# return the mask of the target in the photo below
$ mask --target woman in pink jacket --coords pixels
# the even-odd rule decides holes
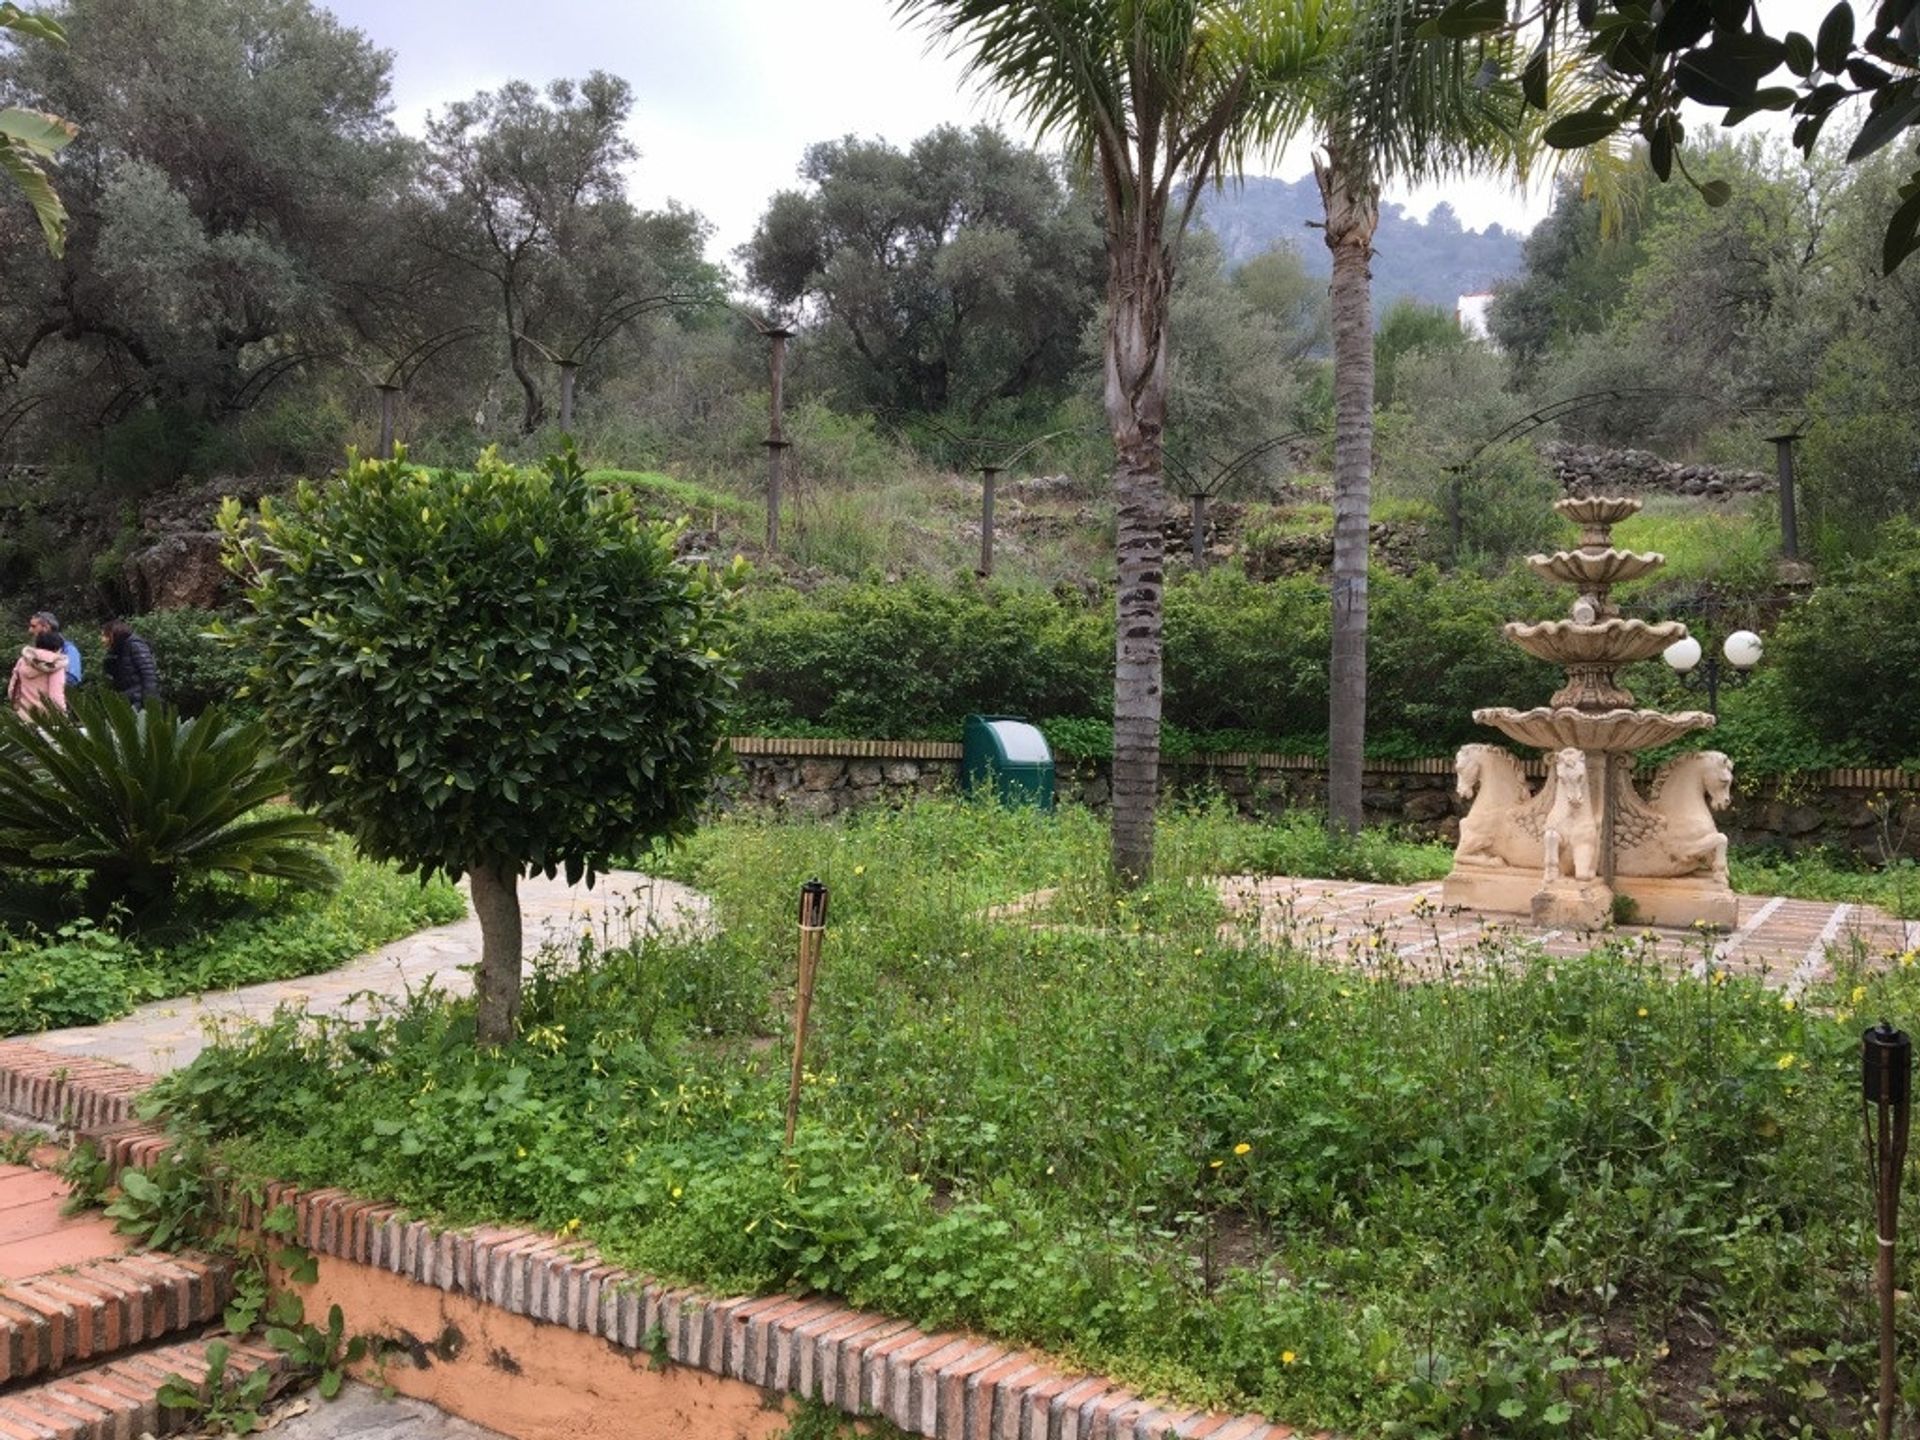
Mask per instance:
[[[64,712],[66,708],[65,691],[67,675],[67,660],[62,639],[57,633],[48,632],[39,635],[22,649],[9,677],[8,700],[15,711],[24,718],[31,718],[44,707]]]

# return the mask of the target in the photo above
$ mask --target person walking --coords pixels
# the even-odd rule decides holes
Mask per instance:
[[[104,666],[109,685],[137,709],[161,698],[160,679],[154,655],[148,644],[134,633],[130,625],[124,620],[113,620],[102,629],[101,637],[106,649]]]
[[[34,614],[28,621],[30,640],[36,640],[44,634],[61,635],[58,619],[52,612],[43,610]],[[62,638],[67,665],[66,683],[70,686],[77,686],[83,681],[83,666],[81,654],[76,644]]]
[[[65,711],[68,670],[63,641],[57,631],[43,631],[22,648],[9,676],[7,692],[9,703],[18,715],[29,720],[46,711]]]

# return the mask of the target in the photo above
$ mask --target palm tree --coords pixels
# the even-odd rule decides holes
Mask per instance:
[[[1104,199],[1108,275],[1104,337],[1104,400],[1116,454],[1117,561],[1112,844],[1114,871],[1128,884],[1144,879],[1151,867],[1161,718],[1164,464],[1169,302],[1180,245],[1205,186],[1239,171],[1248,152],[1289,134],[1303,115],[1304,81],[1325,50],[1332,0],[898,0],[897,13],[921,20],[968,59],[968,74],[985,77],[1036,130],[1062,135],[1098,178]]]
[[[0,171],[13,181],[32,206],[41,225],[50,251],[58,258],[64,247],[67,213],[47,174],[46,164],[73,139],[77,127],[56,115],[15,107],[0,107]],[[66,43],[63,29],[52,19],[25,11],[9,0],[0,0],[0,30],[61,45]]]
[[[1354,0],[1341,43],[1318,72],[1314,110],[1320,144],[1313,163],[1325,213],[1324,240],[1331,253],[1335,428],[1328,812],[1334,833],[1355,833],[1361,827],[1367,680],[1366,660],[1374,354],[1369,264],[1382,184],[1391,180],[1422,181],[1478,169],[1507,169],[1525,161],[1530,149],[1518,89],[1497,82],[1488,45],[1424,38],[1420,27],[1445,8],[1439,0],[1370,3]]]

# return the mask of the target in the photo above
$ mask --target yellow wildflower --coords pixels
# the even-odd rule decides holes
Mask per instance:
[[[1297,1357],[1294,1351],[1288,1350],[1283,1350],[1281,1357],[1283,1365],[1290,1366],[1296,1363]]]
[[[1638,1008],[1637,1014],[1639,1018],[1647,1018],[1649,1014],[1648,1007],[1643,1006]]]
[[[1857,1006],[1862,1002],[1867,993],[1867,987],[1863,985],[1857,985],[1852,989],[1850,997],[1851,1003]]]
[[[1248,1143],[1242,1142],[1233,1147],[1235,1156],[1243,1156],[1251,1151],[1252,1146]]]
[[[1783,1071],[1792,1067],[1796,1059],[1796,1055],[1792,1052],[1785,1052],[1776,1060],[1776,1068]]]

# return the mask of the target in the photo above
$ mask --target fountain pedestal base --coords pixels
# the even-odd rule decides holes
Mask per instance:
[[[1613,922],[1613,892],[1601,881],[1558,878],[1547,882],[1530,896],[1529,914],[1535,926],[1588,931],[1603,929]]]
[[[1615,892],[1634,903],[1630,923],[1680,927],[1702,924],[1730,932],[1738,921],[1738,899],[1725,882],[1708,875],[1672,877],[1620,876],[1614,882]]]
[[[1684,927],[1698,922],[1731,931],[1737,921],[1737,899],[1728,886],[1709,875],[1684,877],[1616,876],[1610,892],[1633,902],[1631,919],[1621,923]],[[1478,911],[1533,916],[1533,898],[1542,889],[1538,870],[1458,863],[1442,884],[1442,901],[1446,906]]]

